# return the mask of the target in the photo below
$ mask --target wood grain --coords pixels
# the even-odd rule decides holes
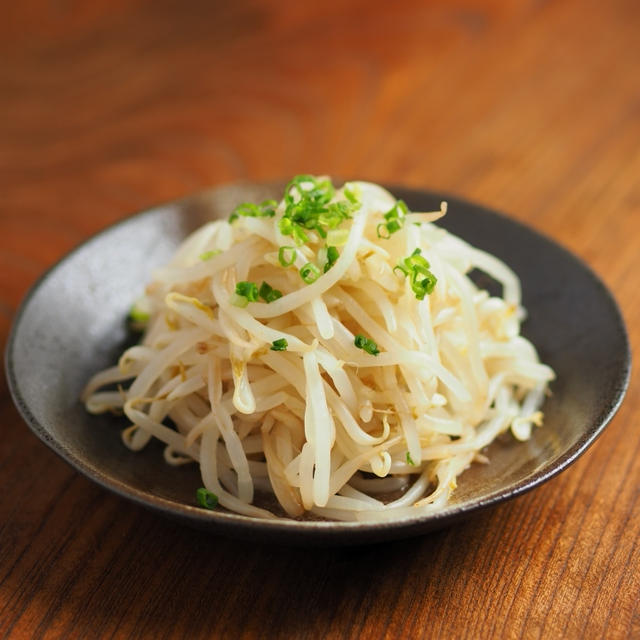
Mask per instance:
[[[0,32],[0,335],[4,346],[17,304],[41,272],[89,234],[139,209],[211,185],[237,179],[279,178],[305,171],[358,177],[451,191],[501,209],[548,234],[586,260],[610,286],[622,308],[634,347],[640,343],[639,255],[640,251],[640,5],[632,0],[593,1],[477,0],[387,3],[376,0],[294,4],[253,0],[228,3],[131,0],[54,3],[37,0],[4,6]],[[3,376],[0,392],[3,431],[0,450],[0,638],[192,638],[201,637],[364,638],[640,638],[640,394],[633,369],[632,387],[619,413],[595,445],[566,472],[534,492],[449,529],[417,539],[355,549],[311,550],[246,544],[181,528],[103,491],[72,471],[31,435],[13,407]]]

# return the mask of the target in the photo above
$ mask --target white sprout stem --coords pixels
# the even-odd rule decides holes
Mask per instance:
[[[306,380],[306,393],[305,432],[308,442],[313,446],[315,469],[313,479],[313,495],[314,505],[325,506],[329,497],[330,454],[331,450],[331,434],[334,429],[333,420],[327,406],[327,402],[324,390],[324,383],[321,376],[315,352],[311,352],[303,354],[303,363]]]

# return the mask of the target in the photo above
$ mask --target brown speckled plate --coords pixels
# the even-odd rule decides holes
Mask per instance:
[[[121,418],[88,415],[77,398],[90,374],[115,362],[128,337],[124,319],[133,301],[141,292],[154,267],[165,262],[186,235],[212,217],[225,216],[239,202],[279,196],[282,185],[241,184],[222,187],[148,210],[101,232],[76,249],[45,274],[26,297],[15,321],[6,352],[7,378],[17,406],[33,432],[76,469],[104,487],[132,501],[193,526],[232,536],[298,544],[352,544],[406,537],[436,529],[536,487],[569,466],[596,439],[617,410],[627,387],[630,369],[630,351],[626,331],[617,305],[601,281],[581,261],[542,235],[495,212],[451,196],[401,188],[389,188],[415,210],[433,210],[446,198],[450,209],[442,225],[477,246],[497,255],[512,267],[522,279],[525,306],[530,313],[523,332],[537,346],[542,360],[554,368],[558,377],[552,386],[553,394],[544,405],[545,423],[526,444],[507,439],[489,447],[490,465],[475,465],[459,478],[458,487],[448,506],[436,515],[410,517],[379,524],[288,520],[265,521],[220,511],[209,512],[194,506],[194,491],[201,484],[196,466],[174,468],[166,466],[157,443],[137,454],[126,449],[120,441]]]

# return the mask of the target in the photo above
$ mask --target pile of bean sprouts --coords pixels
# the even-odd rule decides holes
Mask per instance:
[[[447,210],[413,213],[403,208],[383,187],[357,181],[331,192],[330,203],[346,203],[344,219],[305,229],[303,239],[285,235],[286,200],[208,223],[185,240],[169,264],[156,270],[143,298],[136,303],[131,317],[145,325],[142,341],[124,352],[117,365],[94,375],[82,395],[89,412],[122,411],[131,424],[122,433],[124,444],[137,452],[154,437],[165,443],[164,456],[169,464],[199,463],[203,486],[229,511],[261,518],[283,517],[254,504],[257,491],[273,494],[289,518],[311,513],[327,519],[375,521],[438,511],[446,504],[460,474],[474,461],[487,462],[482,450],[500,434],[509,430],[517,440],[526,440],[543,418],[539,409],[554,371],[540,362],[532,344],[519,334],[524,315],[518,278],[504,263],[432,223]],[[402,265],[416,254],[435,286],[421,297],[412,284],[416,282]],[[502,285],[503,297],[494,297],[474,284],[468,273],[477,268]],[[279,295],[268,301],[243,297],[238,283],[265,283]],[[321,179],[303,176],[291,182],[284,195],[294,203]]]

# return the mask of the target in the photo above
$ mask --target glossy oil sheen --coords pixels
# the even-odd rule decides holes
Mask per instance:
[[[391,186],[391,192],[415,210],[436,210],[442,198],[448,200],[449,212],[440,224],[475,245],[496,255],[512,267],[522,280],[524,306],[530,314],[522,330],[538,349],[542,361],[552,366],[558,377],[544,406],[545,424],[524,444],[507,437],[489,446],[490,465],[475,465],[461,476],[450,503],[441,513],[377,524],[342,523],[311,520],[259,520],[221,511],[209,512],[194,506],[195,490],[201,483],[196,465],[174,468],[164,463],[161,446],[156,442],[137,454],[126,449],[120,440],[121,418],[88,415],[77,398],[90,375],[115,362],[129,338],[124,321],[129,308],[150,278],[153,268],[166,262],[187,234],[212,218],[226,216],[237,203],[279,196],[282,185],[239,184],[221,187],[143,212],[99,233],[59,262],[32,289],[18,313],[7,348],[6,361],[9,384],[17,406],[33,432],[74,467],[104,487],[142,505],[196,527],[223,534],[283,543],[332,545],[372,542],[421,534],[446,525],[503,500],[523,494],[567,467],[593,442],[617,410],[629,382],[630,354],[627,335],[617,304],[599,279],[576,257],[538,233],[495,212],[454,197]]]

